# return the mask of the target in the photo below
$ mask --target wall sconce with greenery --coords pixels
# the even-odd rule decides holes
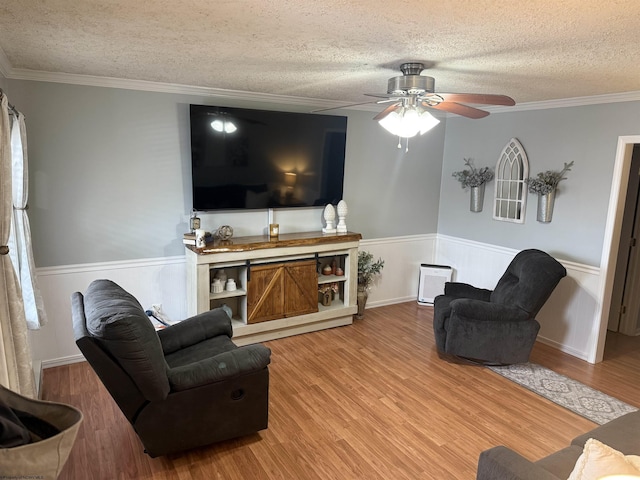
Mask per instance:
[[[570,170],[574,163],[572,160],[569,164],[565,162],[563,170],[559,172],[547,170],[547,171],[538,173],[536,177],[531,177],[526,179],[529,192],[538,195],[537,216],[537,221],[543,223],[547,223],[551,222],[558,183],[566,178],[564,175]]]
[[[456,178],[460,182],[463,189],[469,188],[471,192],[470,201],[470,212],[481,212],[483,207],[485,184],[494,179],[494,172],[488,167],[484,167],[477,169],[473,164],[472,159],[464,159],[464,164],[469,168],[458,172],[453,172],[452,176]]]

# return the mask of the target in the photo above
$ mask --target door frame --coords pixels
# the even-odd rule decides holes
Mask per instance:
[[[636,176],[634,172],[640,172],[640,151],[637,144],[633,151],[631,162],[631,169],[629,174],[624,204],[624,211],[620,235],[618,254],[616,260],[614,284],[612,288],[611,307],[609,311],[609,317],[607,331],[619,332],[624,333],[625,326],[628,321],[630,307],[629,298],[625,299],[629,292],[629,288],[634,281],[633,276],[629,277],[630,273],[629,267],[632,260],[630,238],[640,238],[640,232],[633,231],[640,227],[640,197],[640,174]],[[622,314],[622,305],[627,307],[628,314]],[[640,308],[640,303],[631,297],[633,303],[638,303],[635,308]]]
[[[599,363],[603,359],[606,336],[617,260],[621,237],[621,232],[632,157],[635,144],[640,144],[640,135],[618,137],[609,204],[603,242],[600,273],[599,300],[595,318],[600,322],[594,322],[592,329],[591,342],[588,361],[592,363]]]

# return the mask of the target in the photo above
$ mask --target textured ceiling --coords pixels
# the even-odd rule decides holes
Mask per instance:
[[[363,93],[385,93],[389,77],[400,75],[398,68],[401,61],[416,60],[432,65],[426,74],[435,78],[435,92],[499,93],[512,96],[517,103],[640,91],[640,2],[636,0],[541,0],[537,1],[427,0],[384,1],[374,0],[155,0],[2,0],[0,7],[0,44],[12,72],[37,71],[110,77],[350,102],[370,101]]]

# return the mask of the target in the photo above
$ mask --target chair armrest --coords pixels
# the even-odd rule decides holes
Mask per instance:
[[[270,363],[271,349],[259,344],[255,344],[238,348],[191,364],[169,369],[168,378],[172,391],[181,391],[228,379],[263,369]]]
[[[497,446],[481,453],[478,461],[477,480],[494,480],[498,479],[521,480],[560,480],[555,475],[504,446]]]
[[[457,282],[445,282],[444,295],[460,298],[469,298],[486,301],[489,301],[492,291],[475,287],[469,284]]]
[[[495,321],[506,322],[528,320],[530,315],[518,307],[465,298],[461,298],[452,301],[450,304],[451,310],[451,317],[462,317],[476,321]]]
[[[189,318],[157,332],[165,355],[172,353],[189,346],[194,345],[207,339],[221,335],[225,335],[231,338],[233,333],[230,317],[220,307]]]

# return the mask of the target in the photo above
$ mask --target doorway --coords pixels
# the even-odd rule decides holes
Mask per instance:
[[[640,135],[619,137],[616,152],[604,237],[600,267],[600,286],[598,294],[600,301],[598,305],[595,318],[599,320],[599,326],[593,332],[587,360],[591,363],[597,363],[603,360],[610,310],[611,310],[616,267],[620,246],[625,203],[630,176],[632,156],[636,145],[640,144]]]
[[[625,335],[633,336],[638,335],[640,323],[640,145],[635,145],[632,154],[619,243],[608,323],[607,330],[611,332],[618,332]]]

